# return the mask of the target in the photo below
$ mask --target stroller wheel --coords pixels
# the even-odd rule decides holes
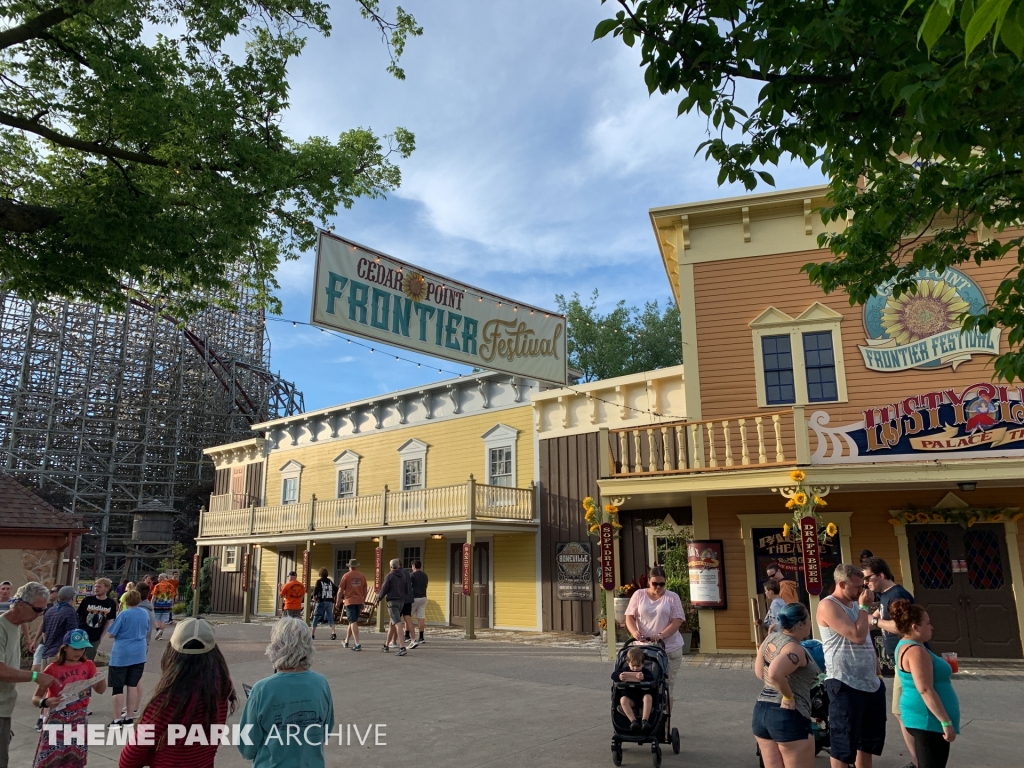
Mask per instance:
[[[613,757],[613,762],[615,766],[620,766],[622,762],[622,749],[621,745],[617,743],[613,743],[612,747]]]
[[[662,753],[660,748],[656,742],[652,750],[652,761],[654,768],[661,768],[662,760]]]
[[[672,728],[670,738],[673,751],[674,754],[680,754],[680,736],[679,732],[677,728]]]

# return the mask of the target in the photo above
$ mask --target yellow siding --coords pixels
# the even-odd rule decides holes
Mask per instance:
[[[380,493],[386,484],[390,490],[400,490],[401,485],[398,449],[408,440],[416,438],[428,444],[425,469],[427,487],[435,487],[466,482],[471,472],[478,482],[486,482],[485,449],[481,436],[497,424],[505,424],[519,430],[516,446],[516,478],[518,487],[527,487],[533,478],[532,406],[522,407],[468,416],[431,424],[411,426],[382,433],[359,435],[347,439],[324,442],[271,454],[266,483],[266,504],[273,505],[280,503],[281,487],[280,468],[292,459],[304,466],[300,481],[300,501],[307,502],[314,493],[318,499],[336,498],[336,471],[333,460],[346,449],[361,455],[357,485],[360,496]]]
[[[257,614],[273,614],[275,610],[277,551],[275,547],[263,546],[261,554],[258,587],[258,597]]]
[[[445,614],[446,600],[446,593],[448,589],[446,553],[449,545],[447,539],[435,540],[426,538],[423,559],[423,569],[428,577],[426,620],[430,622],[447,623],[447,618]]]
[[[330,577],[333,579],[333,547],[328,543],[313,546],[311,561],[311,572],[310,585],[313,585],[319,577],[319,569],[326,568]]]
[[[493,539],[494,624],[499,627],[537,628],[536,604],[536,563],[534,534],[494,534]]]

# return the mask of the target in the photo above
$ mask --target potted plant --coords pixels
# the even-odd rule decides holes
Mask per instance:
[[[620,625],[625,623],[625,615],[630,599],[637,588],[636,584],[631,583],[618,586],[615,591],[614,606],[615,622]]]

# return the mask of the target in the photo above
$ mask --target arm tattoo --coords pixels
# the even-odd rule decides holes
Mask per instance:
[[[788,653],[787,656],[789,660],[795,664],[799,664],[799,658],[797,654],[793,653]]]

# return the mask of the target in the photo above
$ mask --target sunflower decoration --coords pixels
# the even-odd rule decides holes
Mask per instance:
[[[793,497],[792,499],[797,506],[802,506],[806,504],[808,499],[807,494],[799,490]]]
[[[968,517],[967,524],[967,528],[971,527],[978,522],[978,515],[972,515]]]
[[[787,522],[783,527],[783,531],[782,533],[783,539],[788,540],[791,530],[790,526]]]
[[[959,316],[969,310],[969,306],[959,295],[954,287],[940,280],[922,280],[917,285],[917,293],[906,293],[898,297],[890,296],[882,312],[881,323],[887,337],[902,345],[925,339],[953,327]]]
[[[916,515],[916,522],[921,523],[928,523],[931,519],[931,514],[924,512],[918,512]]]
[[[825,532],[828,537],[834,537],[838,532],[838,527],[833,522],[829,522],[826,527]]]
[[[992,514],[988,518],[988,522],[996,523],[1004,521],[1004,516],[1002,512],[997,512]]]
[[[411,271],[404,276],[402,283],[402,291],[413,302],[418,303],[427,297],[427,282],[425,278],[421,273],[415,271]]]
[[[787,500],[785,504],[786,508],[793,511],[793,524],[787,523],[783,528],[783,539],[789,539],[791,533],[799,532],[802,519],[806,517],[818,519],[817,508],[828,506],[823,497],[827,492],[827,486],[823,488],[814,487],[806,488],[803,484],[806,479],[806,474],[803,470],[795,469],[788,474],[795,486],[783,489],[782,494]],[[824,543],[829,538],[836,535],[838,528],[835,524],[830,522],[827,526],[817,528],[817,535]]]
[[[1024,520],[1024,512],[1018,512],[1010,518],[1010,522],[1016,522]]]
[[[582,500],[582,505],[585,512],[585,520],[588,525],[588,531],[590,535],[595,535],[599,534],[601,521],[598,511],[598,506],[594,499],[588,496]],[[609,504],[604,506],[604,511],[608,513],[612,527],[617,530],[623,527],[618,520],[619,507]]]
[[[803,482],[806,477],[805,473],[801,470],[797,469],[790,472],[790,477],[793,482],[798,484]]]
[[[820,496],[814,495],[813,500],[815,505],[821,507],[827,506],[827,504]]]

